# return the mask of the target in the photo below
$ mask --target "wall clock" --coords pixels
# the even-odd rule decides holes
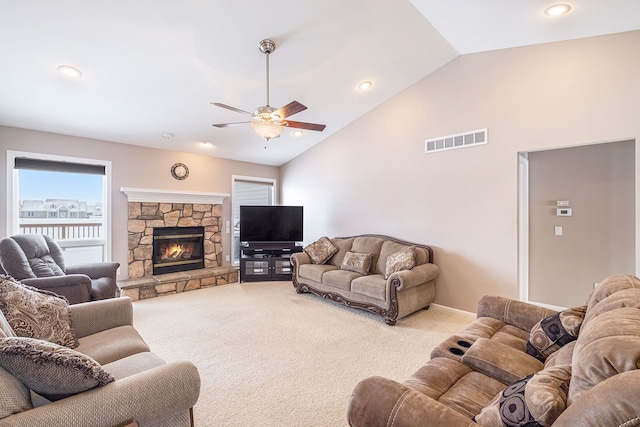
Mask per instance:
[[[183,180],[187,178],[189,174],[189,171],[186,165],[182,163],[175,163],[171,168],[171,173],[174,178],[179,180]]]

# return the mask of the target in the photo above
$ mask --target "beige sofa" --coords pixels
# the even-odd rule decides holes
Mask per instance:
[[[640,287],[640,279],[633,276],[611,276],[603,281],[589,296],[585,306],[568,309],[558,313],[534,305],[494,296],[483,297],[478,305],[477,319],[457,336],[452,336],[433,350],[429,361],[404,382],[378,377],[367,378],[359,383],[354,390],[348,407],[348,419],[351,426],[396,426],[540,426],[569,427],[586,426],[599,427],[640,425]]]
[[[133,313],[131,300],[127,297],[70,305],[71,319],[80,345],[74,350],[90,357],[99,363],[105,371],[114,377],[115,381],[51,402],[33,392],[7,370],[0,367],[0,406],[0,426],[26,427],[87,426],[124,426],[134,422],[141,426],[192,426],[192,408],[198,399],[200,388],[200,378],[196,367],[190,362],[166,363],[152,352],[132,325]],[[11,341],[12,329],[0,311],[0,341]],[[49,372],[57,375],[56,367],[41,367],[38,382],[50,381],[54,383],[64,381],[57,378],[48,378]]]
[[[329,239],[337,250],[328,260],[319,264],[313,263],[306,247],[304,252],[292,254],[293,284],[298,293],[309,292],[349,306],[366,310],[382,316],[388,325],[394,325],[398,319],[423,308],[428,308],[435,298],[435,279],[440,271],[433,261],[433,250],[428,246],[416,244],[380,235],[362,235],[358,236]],[[385,277],[389,257],[411,247],[415,248],[414,268],[395,272]],[[345,256],[352,254],[371,254],[370,268],[363,274],[345,268]]]

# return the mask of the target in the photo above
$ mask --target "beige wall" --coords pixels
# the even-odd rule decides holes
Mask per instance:
[[[640,97],[640,31],[615,35],[466,55],[459,57],[320,144],[282,167],[283,203],[305,205],[305,240],[309,242],[323,235],[348,235],[362,233],[378,233],[432,245],[441,271],[436,290],[436,303],[472,311],[482,294],[498,294],[518,298],[517,232],[518,228],[518,152],[599,142],[636,139],[640,137],[637,101]],[[424,139],[486,127],[490,130],[488,145],[424,155]]]
[[[529,300],[565,307],[583,305],[587,294],[593,289],[593,285],[611,272],[635,272],[635,141],[619,142],[558,149],[529,153]],[[557,200],[569,200],[572,216],[557,216]],[[562,236],[555,236],[555,227],[562,227]]]
[[[6,162],[7,150],[52,154],[112,161],[112,212],[113,216],[112,245],[112,259],[121,263],[121,278],[127,278],[127,196],[120,191],[120,187],[128,187],[222,193],[231,193],[232,175],[243,175],[270,178],[278,178],[279,168],[216,158],[208,156],[142,147],[14,128],[0,126],[0,200],[6,200],[7,183]],[[185,163],[189,168],[189,177],[183,181],[174,180],[170,173],[170,166],[177,162]],[[230,220],[231,201],[228,197],[223,204],[223,220]],[[5,210],[0,215],[0,237],[4,237],[7,233]],[[223,234],[225,255],[230,254],[230,234]]]

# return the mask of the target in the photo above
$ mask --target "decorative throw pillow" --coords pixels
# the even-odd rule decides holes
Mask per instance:
[[[304,251],[310,258],[313,264],[323,264],[329,260],[339,249],[326,237],[321,237],[320,239],[304,248]]]
[[[114,381],[113,376],[103,370],[100,364],[91,358],[72,349],[45,341],[29,338],[16,337],[0,339],[0,365],[12,374],[33,391],[50,400],[55,401]]]
[[[573,307],[562,311],[543,319],[532,327],[527,345],[526,353],[534,357],[543,362],[552,353],[573,340],[576,340],[586,312],[586,304],[585,306]]]
[[[344,258],[340,268],[343,270],[351,271],[365,275],[368,274],[372,261],[372,255],[367,253],[363,253],[347,252]]]
[[[517,381],[498,394],[474,419],[477,424],[487,427],[494,427],[505,426],[548,427],[552,425],[561,413],[565,410],[571,374],[571,365],[565,365],[548,368]]]
[[[410,246],[402,250],[392,254],[387,257],[386,264],[385,275],[385,279],[388,279],[390,275],[396,272],[404,270],[410,270],[415,266],[416,262],[416,255],[415,246]]]
[[[0,309],[16,336],[41,339],[72,348],[76,348],[79,344],[72,326],[70,310],[66,299],[53,293],[24,285],[7,276],[1,276],[0,281]]]

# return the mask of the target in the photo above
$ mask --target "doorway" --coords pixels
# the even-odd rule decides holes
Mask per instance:
[[[519,153],[520,218],[519,223],[519,283],[521,299],[558,308],[582,305],[586,297],[599,281],[612,274],[635,274],[636,255],[635,250],[636,221],[635,200],[635,140],[624,141],[522,153]]]

